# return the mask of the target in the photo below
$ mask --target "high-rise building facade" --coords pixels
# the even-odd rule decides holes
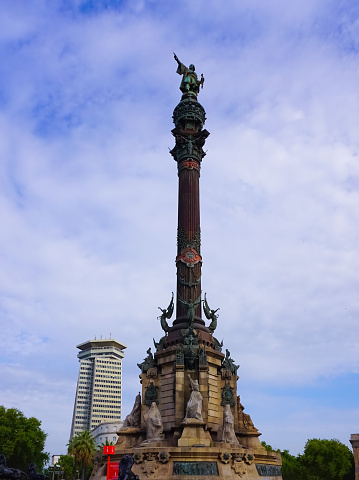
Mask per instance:
[[[90,431],[102,422],[115,421],[121,421],[122,383],[122,361],[124,354],[125,345],[113,339],[94,339],[76,346],[80,351],[78,355],[80,366],[74,408],[70,439],[76,434],[86,430]]]

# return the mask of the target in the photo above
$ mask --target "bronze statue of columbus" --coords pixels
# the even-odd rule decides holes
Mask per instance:
[[[201,74],[201,80],[199,80],[195,71],[195,66],[191,63],[188,68],[182,63],[180,61],[174,52],[174,57],[178,64],[177,73],[182,76],[182,80],[179,89],[184,93],[193,93],[196,97],[199,92],[200,85],[203,89],[204,79],[203,74]]]

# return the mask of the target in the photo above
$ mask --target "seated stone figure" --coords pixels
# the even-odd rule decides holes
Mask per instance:
[[[237,396],[238,421],[239,427],[239,428],[243,430],[243,429],[255,432],[259,431],[258,430],[254,425],[249,414],[244,413],[244,411],[245,407],[241,404],[240,400],[240,396]]]
[[[130,414],[127,415],[125,419],[121,428],[121,430],[131,427],[137,427],[140,425],[141,413],[141,396],[139,392],[136,397],[134,405],[132,410]]]
[[[222,438],[222,442],[227,442],[233,444],[239,445],[239,443],[234,431],[234,417],[231,411],[230,406],[229,404],[228,404],[224,406],[223,417],[223,425]]]
[[[144,416],[146,427],[146,442],[157,441],[162,440],[163,425],[161,415],[156,403],[157,402],[152,402],[151,406],[148,412]]]
[[[189,419],[196,419],[203,422],[202,411],[202,404],[203,398],[199,390],[199,385],[198,380],[192,380],[191,376],[188,373],[188,379],[189,377],[192,392],[189,400],[186,407],[186,414],[184,420],[185,423]]]

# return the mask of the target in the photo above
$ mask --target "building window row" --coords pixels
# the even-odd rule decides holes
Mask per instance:
[[[119,370],[121,369],[121,365],[99,364],[98,362],[96,365],[96,369],[105,370]]]
[[[112,400],[111,398],[107,399],[99,399],[98,398],[94,399],[95,402],[106,403],[115,403],[120,404],[121,402],[121,400]],[[90,402],[85,402],[88,403]]]
[[[117,384],[117,385],[121,382],[118,380],[109,380],[105,379],[97,380],[95,378],[95,383],[98,384]]]
[[[97,359],[97,363],[99,363],[111,365],[118,365],[120,361],[121,360],[111,360]]]
[[[120,393],[121,391],[121,389],[116,387],[117,386],[110,386],[110,384],[107,388],[107,389],[94,388],[94,390],[95,392],[110,393],[109,391],[111,390],[111,392],[116,392]]]
[[[119,415],[114,415],[116,416],[110,415],[103,415],[95,414],[91,417],[95,418],[104,419],[102,418],[117,419],[121,419],[121,416]],[[102,422],[99,422],[94,426],[99,425],[97,424]]]

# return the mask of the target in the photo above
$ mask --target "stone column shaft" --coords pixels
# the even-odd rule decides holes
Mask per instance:
[[[202,130],[205,120],[205,112],[202,106],[197,101],[196,96],[184,94],[180,102],[175,109],[173,116],[175,127],[172,131],[176,142],[175,146],[170,152],[177,163],[179,180],[178,207],[177,258],[176,256],[177,276],[176,314],[169,336],[170,341],[177,337],[171,333],[188,328],[192,321],[194,328],[209,332],[202,319],[201,292],[201,274],[202,258],[200,252],[200,208],[199,185],[200,171],[202,159],[205,155],[203,148],[206,139],[209,134],[206,130]]]
[[[194,168],[182,168],[179,172],[178,216],[177,268],[177,292],[176,319],[182,319],[187,317],[187,308],[180,300],[180,298],[190,303],[195,302],[201,293],[201,260],[199,259],[200,251],[200,212],[199,189],[199,179],[200,175],[198,166],[198,170]],[[202,317],[200,304],[195,311],[196,320]],[[191,159],[186,159],[179,167],[189,163]],[[183,255],[184,247],[186,251]]]

